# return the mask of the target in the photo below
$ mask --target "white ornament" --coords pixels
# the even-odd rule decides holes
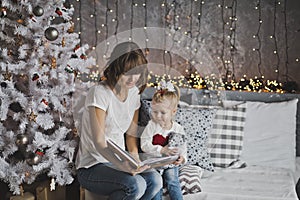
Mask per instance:
[[[53,177],[51,180],[50,187],[50,191],[54,191],[55,189],[55,181]]]

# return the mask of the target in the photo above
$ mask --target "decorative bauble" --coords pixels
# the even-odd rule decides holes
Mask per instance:
[[[5,7],[1,7],[1,13],[0,17],[3,18],[7,16],[7,9]]]
[[[44,9],[40,6],[36,6],[35,8],[34,6],[33,12],[35,16],[39,17],[43,15],[44,13]]]
[[[42,160],[43,154],[44,156],[44,151],[41,149],[37,149],[35,153],[30,153],[27,158],[26,161],[29,165],[35,165],[39,164]]]
[[[1,84],[0,84],[2,88],[7,88],[7,83],[5,82],[1,82]]]
[[[58,8],[57,7],[55,12],[60,16],[64,15],[63,14],[62,11]]]
[[[16,144],[18,147],[27,145],[29,141],[28,136],[24,134],[18,134],[16,138]]]
[[[59,34],[58,30],[57,29],[53,27],[50,27],[46,29],[45,32],[45,36],[48,40],[53,41],[57,39]]]
[[[65,71],[69,73],[73,73],[74,71],[74,69],[68,65],[65,67]]]
[[[32,77],[32,81],[35,81],[39,79],[39,75],[36,73],[34,73]]]

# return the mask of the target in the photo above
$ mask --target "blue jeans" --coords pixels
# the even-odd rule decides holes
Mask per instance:
[[[77,174],[78,180],[81,186],[86,189],[92,192],[97,194],[109,196],[109,199],[114,200],[136,200],[134,199],[148,200],[153,199],[157,200],[161,199],[159,192],[162,187],[162,179],[160,175],[157,171],[152,169],[144,172],[140,174],[133,176],[127,173],[117,170],[113,168],[108,164],[104,164],[100,163],[89,168],[79,168]]]
[[[183,197],[179,180],[179,168],[177,165],[176,167],[168,168],[163,170],[163,174],[162,175],[164,183],[167,188],[169,195],[170,199],[173,200],[183,200]],[[162,192],[163,191],[159,192],[162,193]]]

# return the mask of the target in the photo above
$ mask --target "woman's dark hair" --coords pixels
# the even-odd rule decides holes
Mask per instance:
[[[110,88],[115,88],[118,93],[120,89],[118,87],[117,83],[121,75],[128,74],[139,74],[141,75],[136,85],[139,89],[140,93],[145,89],[147,81],[148,74],[147,63],[148,63],[145,56],[143,52],[136,43],[132,42],[124,42],[115,46],[108,61],[106,69],[104,71],[104,75],[106,82]]]

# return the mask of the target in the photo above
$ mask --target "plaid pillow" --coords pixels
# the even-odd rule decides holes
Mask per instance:
[[[213,127],[209,135],[209,142],[211,160],[215,167],[222,167],[224,168],[232,166],[236,167],[240,167],[242,165],[236,166],[235,162],[239,161],[243,144],[243,138],[245,122],[246,107],[246,103],[243,103],[230,108],[223,108],[218,110],[214,119],[213,123]]]

